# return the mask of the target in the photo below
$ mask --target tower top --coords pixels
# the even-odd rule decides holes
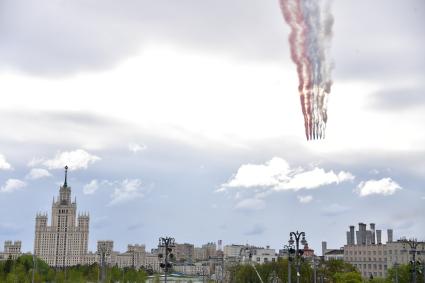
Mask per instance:
[[[67,178],[68,166],[65,166],[64,170],[65,168],[65,174],[64,187],[67,187]]]

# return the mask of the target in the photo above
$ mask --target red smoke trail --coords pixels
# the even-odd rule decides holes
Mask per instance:
[[[285,20],[291,28],[289,39],[290,44],[291,58],[296,65],[299,80],[299,84],[298,88],[300,96],[300,99],[304,121],[307,141],[308,140],[312,139],[313,135],[312,106],[312,83],[311,78],[312,71],[311,64],[308,58],[306,48],[307,26],[305,22],[300,0],[280,0],[281,9]]]

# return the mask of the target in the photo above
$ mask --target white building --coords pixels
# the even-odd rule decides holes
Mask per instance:
[[[53,199],[51,223],[52,224],[48,225],[48,218],[47,214],[37,214],[36,219],[34,247],[34,254],[51,266],[58,267],[71,266],[79,264],[84,264],[88,247],[89,225],[89,218],[88,214],[83,214],[76,217],[77,208],[76,201],[71,202],[71,188],[67,184],[67,171],[68,167],[65,167],[65,180],[59,191],[59,198]]]
[[[225,245],[224,248],[224,256],[227,261],[241,261],[245,262],[251,260],[249,261],[255,262],[260,264],[264,263],[277,261],[277,257],[276,253],[274,249],[270,249],[269,245],[266,248],[247,245]]]
[[[270,248],[268,245],[266,248],[260,247],[248,246],[244,246],[246,247],[242,249],[242,261],[246,261],[249,260],[256,263],[260,264],[264,263],[273,262],[277,261],[278,255],[277,257],[275,250]]]
[[[209,276],[210,274],[210,268],[208,265],[196,264],[175,264],[177,265],[173,265],[173,270],[176,272],[182,273],[186,275],[193,276]]]
[[[238,258],[238,260],[241,256],[241,250],[245,248],[245,245],[237,245],[233,244],[231,245],[225,245],[224,248],[224,256],[226,259],[231,258]]]
[[[16,242],[9,241],[5,241],[4,244],[4,251],[2,252],[0,252],[0,261],[9,259],[9,258],[14,260],[18,258],[18,257],[22,255],[21,250],[21,241],[14,241]]]
[[[344,258],[344,250],[343,248],[341,249],[330,249],[326,251],[324,255],[324,259],[325,261],[334,260],[343,260]]]
[[[375,225],[371,224],[371,230],[366,231],[365,224],[361,223],[359,225],[359,231],[357,231],[358,238],[357,245],[354,241],[354,229],[350,225],[350,232],[347,237],[347,242],[351,244],[344,245],[344,254],[343,259],[357,268],[363,277],[367,278],[371,276],[376,277],[385,277],[389,268],[392,268],[396,264],[409,264],[409,262],[412,258],[409,245],[402,240],[394,242],[393,239],[393,230],[388,230],[387,244],[381,244],[381,231],[376,229],[376,239],[375,236]],[[425,243],[422,242],[418,244],[416,259],[421,261],[425,260]]]

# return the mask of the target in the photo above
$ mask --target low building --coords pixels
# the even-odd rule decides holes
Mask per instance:
[[[393,230],[388,228],[387,235],[387,241],[384,245],[381,240],[381,230],[375,230],[375,224],[371,224],[371,230],[366,230],[365,224],[359,222],[359,231],[356,232],[358,241],[355,244],[354,237],[354,231],[353,226],[350,226],[350,230],[347,234],[347,245],[344,246],[344,251],[343,260],[351,264],[357,268],[364,278],[372,277],[385,277],[389,268],[391,268],[396,264],[408,264],[412,258],[411,249],[404,239],[393,241]],[[416,260],[423,261],[425,260],[425,242],[419,242],[417,248]]]
[[[269,245],[265,248],[261,247],[250,246],[246,245],[241,251],[241,260],[244,262],[250,261],[253,262],[260,264],[277,261],[277,256],[274,249],[270,249]]]
[[[187,243],[179,244],[177,242],[173,248],[173,253],[175,257],[176,261],[182,262],[186,262],[187,261],[192,262],[194,258],[194,245],[192,244]]]
[[[175,264],[177,265],[173,265],[173,270],[176,272],[182,273],[182,274],[190,276],[210,276],[210,269],[208,265],[196,264]]]
[[[21,241],[13,241],[15,242],[9,241],[5,241],[4,244],[4,251],[2,252],[0,252],[0,261],[9,259],[9,258],[14,260],[18,258],[18,257],[22,255],[21,248]]]
[[[343,260],[344,258],[344,249],[342,248],[340,249],[330,249],[325,252],[324,257],[323,257],[325,261],[334,260]]]
[[[233,245],[228,245],[224,246],[224,255],[225,259],[239,259],[241,256],[241,251],[244,247],[245,249],[245,245],[239,245],[231,244]]]
[[[161,271],[159,258],[157,253],[146,253],[145,256],[145,267],[147,270],[151,270],[155,272],[159,272]]]

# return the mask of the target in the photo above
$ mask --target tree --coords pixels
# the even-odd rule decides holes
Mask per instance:
[[[360,283],[362,282],[362,278],[360,274],[357,272],[351,271],[353,272],[338,273],[340,272],[338,272],[333,275],[334,281],[334,283]]]
[[[13,267],[14,262],[13,261],[11,255],[9,255],[8,259],[7,259],[5,264],[4,267],[4,273],[7,274],[11,272]]]
[[[395,279],[398,274],[398,282],[401,283],[409,283],[411,280],[411,266],[407,264],[402,264],[397,267],[392,266],[394,267],[388,269],[387,276],[387,281],[390,282],[395,282]],[[417,272],[417,282],[420,283],[425,283],[423,279],[423,275],[422,272]]]

